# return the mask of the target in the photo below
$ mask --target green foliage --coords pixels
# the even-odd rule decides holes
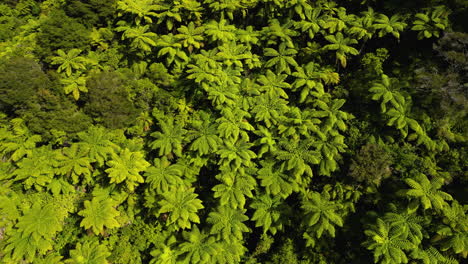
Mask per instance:
[[[103,166],[105,162],[114,154],[115,154],[119,147],[111,141],[111,138],[105,128],[101,127],[92,126],[87,129],[89,130],[78,133],[78,136],[80,140],[79,144],[82,148],[86,150],[87,155],[92,162],[97,162],[98,166]]]
[[[95,241],[93,242],[87,241],[82,244],[80,243],[76,244],[75,249],[71,250],[70,253],[71,258],[66,260],[65,263],[69,263],[76,264],[80,263],[99,264],[107,264],[108,262],[106,259],[110,254],[107,249],[104,245],[100,245],[99,242]]]
[[[211,229],[210,234],[215,234],[219,240],[225,240],[223,241],[233,242],[237,240],[242,240],[243,236],[242,233],[249,232],[249,228],[243,223],[249,219],[245,214],[246,210],[234,209],[230,207],[225,206],[221,206],[216,209],[217,210],[212,212],[208,215],[207,222],[212,225]]]
[[[158,131],[151,134],[152,137],[157,138],[150,144],[151,148],[155,149],[159,149],[159,156],[171,155],[174,154],[179,157],[182,156],[182,145],[183,137],[186,132],[181,123],[174,124],[174,118],[170,118],[166,121],[160,120],[159,123],[161,131]]]
[[[267,193],[275,196],[278,195],[283,196],[281,197],[286,198],[293,192],[297,192],[299,189],[297,182],[291,179],[288,179],[287,175],[277,168],[274,168],[275,163],[271,161],[262,162],[262,168],[258,170],[258,177],[261,181],[260,185],[264,187]]]
[[[82,76],[75,76],[77,75],[64,79],[61,80],[61,83],[65,85],[64,90],[65,94],[72,94],[75,100],[79,100],[80,96],[80,92],[88,92],[88,90],[86,86],[86,78]]]
[[[55,154],[49,147],[44,146],[44,147],[34,149],[30,156],[23,159],[17,163],[18,168],[11,173],[11,176],[14,176],[14,181],[24,181],[24,188],[27,189],[31,188],[33,186],[37,189],[41,190],[44,187],[51,183],[55,171],[54,168],[57,164]]]
[[[346,68],[347,62],[347,54],[354,55],[358,55],[359,51],[349,45],[356,44],[357,44],[357,40],[350,38],[345,38],[341,32],[339,32],[335,35],[329,35],[325,37],[331,44],[326,45],[322,48],[325,50],[330,50],[335,51],[337,61],[339,60],[342,66]]]
[[[147,169],[144,175],[146,177],[146,181],[150,184],[151,188],[155,190],[157,194],[161,194],[177,189],[178,186],[182,186],[185,184],[182,178],[182,172],[177,165],[171,163],[164,157],[161,159],[155,159],[152,166]]]
[[[305,215],[303,221],[308,230],[304,234],[304,238],[308,239],[308,245],[313,245],[315,238],[320,239],[325,230],[330,236],[335,237],[335,225],[341,227],[342,227],[344,223],[339,211],[342,207],[342,205],[334,201],[330,201],[330,196],[327,191],[322,193],[312,192],[304,194],[301,207],[304,211]]]
[[[89,32],[85,26],[77,21],[77,20],[67,16],[63,10],[57,9],[49,13],[47,17],[40,22],[40,32],[36,35],[37,47],[35,53],[42,58],[49,56],[59,49],[65,50],[65,51],[73,49],[84,49],[89,42]]]
[[[421,225],[423,218],[411,213],[405,212],[403,213],[385,213],[384,220],[389,224],[391,228],[397,227],[402,229],[402,238],[409,239],[412,243],[416,245],[420,244],[423,238],[422,229]]]
[[[192,150],[197,151],[201,155],[205,155],[217,151],[221,144],[221,140],[217,135],[217,131],[216,127],[209,118],[208,114],[202,112],[200,115],[200,120],[195,120],[190,123],[194,129],[189,131],[187,136],[188,140],[192,142],[190,148]]]
[[[396,92],[392,92],[392,89],[395,84],[396,80],[390,78],[386,75],[382,73],[382,82],[378,82],[374,83],[372,88],[368,90],[373,93],[372,100],[382,100],[380,105],[382,113],[388,112],[386,105],[389,101],[395,109],[405,104],[405,99],[400,93]]]
[[[51,64],[60,64],[60,65],[57,70],[59,72],[65,72],[67,76],[71,76],[72,74],[72,70],[78,70],[76,71],[82,70],[86,70],[85,64],[86,62],[85,58],[80,56],[81,50],[77,49],[72,49],[67,53],[66,53],[61,49],[60,48],[57,52],[58,56],[52,57],[52,61]]]
[[[251,220],[256,222],[256,227],[263,227],[263,231],[264,235],[268,230],[274,235],[279,231],[283,230],[283,225],[281,217],[281,213],[286,213],[282,210],[281,205],[281,197],[277,196],[273,198],[268,195],[262,195],[255,200],[250,206],[252,208],[256,210],[251,219]]]
[[[2,60],[2,64],[0,67],[0,109],[3,111],[12,111],[26,107],[34,102],[36,92],[41,88],[45,88],[51,83],[47,77],[42,71],[40,65],[36,62],[34,60],[22,57],[14,57],[7,60]]]
[[[134,191],[135,187],[140,183],[144,183],[144,178],[139,174],[151,165],[143,158],[143,153],[139,152],[132,152],[127,147],[118,154],[113,154],[112,159],[107,162],[108,167],[105,171],[110,179],[110,183],[120,183],[125,181],[127,187],[130,191]]]
[[[354,179],[365,184],[374,184],[379,186],[382,180],[387,178],[391,175],[391,171],[390,167],[392,164],[392,158],[389,152],[387,151],[381,146],[377,144],[369,143],[361,147],[361,148],[353,160],[350,166],[349,171],[349,175]]]
[[[314,144],[311,141],[299,142],[299,140],[295,140],[291,142],[285,141],[279,142],[280,149],[276,153],[276,159],[282,160],[282,165],[284,169],[288,170],[292,170],[297,182],[302,183],[301,177],[306,173],[309,178],[313,176],[311,165],[320,163],[320,154],[315,151],[309,148]]]
[[[122,128],[133,122],[137,115],[137,110],[132,101],[129,100],[129,94],[125,86],[126,82],[124,76],[116,72],[103,72],[90,76],[87,80],[87,87],[89,91],[87,95],[87,101],[84,110],[91,116],[106,127],[114,129],[117,128]]]
[[[371,226],[370,229],[365,230],[365,233],[368,237],[366,241],[363,245],[368,249],[374,251],[374,263],[408,263],[408,258],[405,252],[414,248],[416,246],[404,237],[404,232],[405,228],[397,225],[393,226],[390,225],[379,218],[376,224]]]
[[[447,200],[449,201],[454,198],[449,194],[440,190],[444,182],[444,179],[440,177],[435,177],[431,180],[428,179],[426,175],[420,173],[414,176],[414,178],[409,178],[405,179],[405,182],[411,189],[401,190],[401,195],[405,195],[411,199],[416,199],[422,205],[424,210],[431,208],[438,210],[442,210],[445,205]]]
[[[379,30],[378,33],[379,37],[382,37],[387,34],[392,34],[395,38],[399,39],[400,37],[400,32],[403,31],[407,24],[401,21],[400,22],[401,18],[400,15],[394,15],[389,18],[389,17],[383,14],[379,14],[379,15],[375,20],[374,28]]]
[[[7,241],[7,246],[5,247],[5,251],[9,256],[11,261],[20,261],[22,258],[29,262],[32,262],[36,254],[45,255],[47,251],[52,250],[53,238],[56,233],[62,230],[62,226],[61,222],[64,216],[54,205],[50,204],[43,206],[39,202],[34,204],[31,208],[26,209],[24,214],[18,221],[13,232]]]
[[[257,184],[255,179],[250,175],[251,171],[241,168],[238,172],[230,171],[227,167],[219,174],[215,176],[223,183],[217,185],[213,187],[214,197],[219,199],[221,205],[230,205],[231,208],[238,208],[243,209],[246,202],[246,197],[253,198],[253,191]]]
[[[168,213],[167,224],[174,224],[173,226],[175,230],[182,229],[191,229],[191,222],[196,223],[200,223],[200,219],[198,215],[197,216],[197,211],[204,208],[201,200],[197,198],[198,194],[194,193],[194,188],[179,187],[175,190],[167,192],[163,194],[163,199],[159,203],[161,207],[158,212],[159,214],[163,213]]]
[[[183,255],[183,258],[186,263],[209,263],[213,256],[219,248],[218,244],[215,243],[215,239],[204,232],[200,232],[197,226],[194,227],[190,232],[186,231],[183,232],[183,236],[186,241],[180,245],[180,251]]]
[[[263,0],[4,0],[0,7],[0,263],[233,263],[372,263],[454,263],[463,263],[468,256],[466,188],[467,148],[467,35],[462,24],[468,6],[460,0],[401,1]]]
[[[105,230],[104,228],[110,229],[121,226],[120,225],[115,218],[121,214],[115,208],[115,201],[108,199],[102,199],[95,197],[90,201],[88,200],[84,201],[84,209],[77,213],[83,218],[80,225],[86,229],[90,229],[93,233],[98,234],[104,234]]]
[[[275,49],[269,48],[265,48],[265,56],[272,57],[265,63],[265,67],[270,67],[275,66],[277,74],[278,73],[286,72],[287,74],[291,74],[290,66],[298,67],[297,63],[292,56],[298,53],[295,49],[288,49],[285,43],[281,43],[277,52]]]
[[[418,34],[418,39],[429,38],[433,36],[440,37],[440,32],[444,30],[448,27],[448,13],[443,6],[440,6],[435,8],[429,12],[423,13],[417,13],[415,16],[411,30],[419,31]]]
[[[119,24],[121,25],[114,30],[122,32],[122,38],[123,40],[127,39],[131,39],[130,48],[137,51],[141,50],[144,52],[150,52],[152,47],[157,46],[155,39],[157,35],[152,32],[147,32],[149,28],[149,25],[133,27],[131,26],[127,26],[124,22]]]
[[[163,6],[151,3],[154,1],[147,1],[129,0],[117,1],[118,9],[122,11],[119,15],[121,16],[125,13],[130,13],[136,16],[134,20],[135,24],[138,25],[143,21],[150,24],[154,22],[151,17],[156,17],[157,15],[155,11],[159,11]]]

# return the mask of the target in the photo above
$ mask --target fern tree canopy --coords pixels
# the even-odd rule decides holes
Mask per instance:
[[[467,1],[337,0],[5,0],[0,2],[0,264],[23,263],[54,264],[66,263],[127,264],[211,263],[215,264],[260,263],[389,263],[467,263],[468,254],[467,181],[468,141],[467,102],[468,64],[466,20],[468,9]]]

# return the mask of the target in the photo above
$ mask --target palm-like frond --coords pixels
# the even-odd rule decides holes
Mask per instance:
[[[400,194],[419,200],[425,210],[431,208],[438,210],[442,210],[446,204],[446,200],[451,200],[453,199],[451,195],[438,189],[442,187],[443,182],[443,178],[436,178],[429,180],[426,175],[419,173],[413,178],[408,178],[404,180],[406,184],[412,188],[410,189],[402,190]]]
[[[201,200],[197,198],[198,194],[194,193],[194,188],[179,187],[175,190],[167,192],[163,194],[164,199],[159,202],[161,207],[158,212],[159,214],[164,213],[168,213],[168,217],[167,224],[172,225],[175,230],[184,229],[191,229],[191,222],[196,223],[200,223],[200,219],[197,213],[199,210],[204,208]]]
[[[173,118],[168,118],[167,121],[160,120],[159,123],[161,131],[158,131],[151,134],[152,137],[157,138],[149,145],[153,149],[159,149],[159,156],[164,156],[173,153],[177,156],[182,156],[182,144],[186,131],[180,123],[175,124]]]
[[[168,160],[164,157],[160,159],[156,158],[153,163],[153,166],[149,167],[146,171],[144,175],[151,188],[156,190],[156,194],[162,194],[171,190],[177,189],[179,186],[183,186],[186,184],[181,177],[183,172],[174,164],[171,164]]]
[[[319,193],[315,192],[310,192],[305,194],[303,198],[301,207],[304,211],[305,216],[304,220],[304,224],[308,227],[307,233],[311,233],[319,239],[325,231],[334,238],[335,234],[335,225],[341,227],[344,223],[339,211],[342,207],[342,205],[330,200],[328,192]]]
[[[210,233],[217,235],[219,239],[229,241],[242,240],[243,237],[242,232],[248,232],[249,228],[243,223],[249,219],[245,214],[246,210],[234,209],[230,207],[226,206],[219,206],[217,210],[210,213],[207,219],[208,223],[212,224]]]

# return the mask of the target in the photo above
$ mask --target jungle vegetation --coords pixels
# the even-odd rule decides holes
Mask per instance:
[[[394,264],[405,263],[442,264],[467,263],[468,251],[468,102],[468,1],[461,0],[120,0],[2,0],[0,10],[0,263],[168,264],[173,263],[314,263],[329,264],[368,263]]]

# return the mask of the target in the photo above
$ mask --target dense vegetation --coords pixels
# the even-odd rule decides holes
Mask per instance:
[[[340,0],[2,0],[0,12],[0,263],[317,263],[466,263],[468,255],[468,118],[468,37],[467,30],[468,2],[463,0]]]

